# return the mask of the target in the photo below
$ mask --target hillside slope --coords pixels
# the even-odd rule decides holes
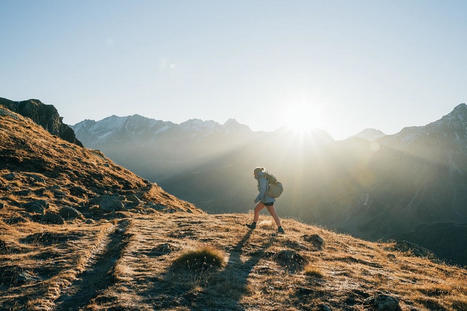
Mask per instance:
[[[54,136],[30,120],[8,110],[0,107],[0,202],[4,207],[0,212],[8,212],[10,217],[34,218],[33,214],[41,212],[53,211],[61,206],[65,206],[75,208],[86,216],[107,215],[112,215],[116,212],[130,209],[145,212],[161,210],[201,212],[191,204],[178,199],[167,193],[158,186],[143,179],[128,170],[117,165],[98,151],[80,147]]]
[[[37,249],[9,254],[8,258],[21,270],[23,279],[5,284],[0,288],[0,305],[10,309],[53,310],[338,310],[416,310],[466,310],[467,304],[466,270],[416,257],[409,252],[400,252],[397,244],[368,242],[307,225],[288,219],[284,220],[286,235],[275,236],[271,220],[263,220],[255,231],[248,230],[244,225],[252,216],[244,214],[200,215],[176,212],[171,214],[151,215],[134,215],[114,223],[98,223],[90,225],[47,228],[17,228],[24,247],[41,246]],[[207,246],[222,253],[222,267],[199,271],[176,268],[176,260],[181,254]]]
[[[191,204],[165,192],[162,188],[143,179],[117,165],[97,151],[89,150],[55,136],[31,120],[0,106],[0,297],[0,309],[25,309],[24,300],[33,295],[56,295],[58,289],[73,279],[105,244],[115,230],[117,219],[129,217],[133,214],[150,214],[159,215],[166,212],[172,213],[177,211],[198,214],[205,214]],[[43,291],[47,287],[51,292]]]

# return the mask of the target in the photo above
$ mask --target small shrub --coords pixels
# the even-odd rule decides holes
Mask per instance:
[[[320,269],[317,267],[311,264],[309,264],[305,266],[304,271],[305,275],[312,277],[321,278],[325,277],[324,276]]]
[[[205,247],[195,250],[191,250],[184,253],[173,262],[172,268],[175,270],[183,270],[193,272],[203,272],[208,271],[215,270],[221,267],[223,263],[224,259],[224,255],[219,251],[213,248],[209,247]]]

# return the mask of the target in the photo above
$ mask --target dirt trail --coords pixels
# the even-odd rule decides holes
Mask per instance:
[[[130,225],[130,221],[126,220],[121,220],[117,226],[114,232],[109,235],[109,241],[104,252],[97,257],[93,266],[81,274],[77,280],[67,289],[63,293],[56,301],[56,310],[78,310],[84,307],[95,297],[102,291],[114,284],[114,271],[115,264],[122,254],[122,252],[128,243],[129,236],[126,231]]]

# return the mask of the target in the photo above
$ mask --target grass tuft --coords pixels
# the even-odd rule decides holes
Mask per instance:
[[[192,272],[204,272],[216,270],[221,267],[224,261],[224,254],[220,251],[211,247],[202,247],[202,248],[195,250],[186,251],[176,259],[173,263],[172,268],[175,270],[180,271],[180,270]]]
[[[306,275],[311,277],[322,278],[324,277],[324,275],[319,268],[311,264],[307,264],[304,269],[305,276]]]

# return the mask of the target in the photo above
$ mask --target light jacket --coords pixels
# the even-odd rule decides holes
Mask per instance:
[[[257,196],[255,200],[255,204],[261,201],[263,203],[274,203],[275,199],[267,195],[268,186],[268,182],[263,172],[260,172],[257,177],[259,194]]]

